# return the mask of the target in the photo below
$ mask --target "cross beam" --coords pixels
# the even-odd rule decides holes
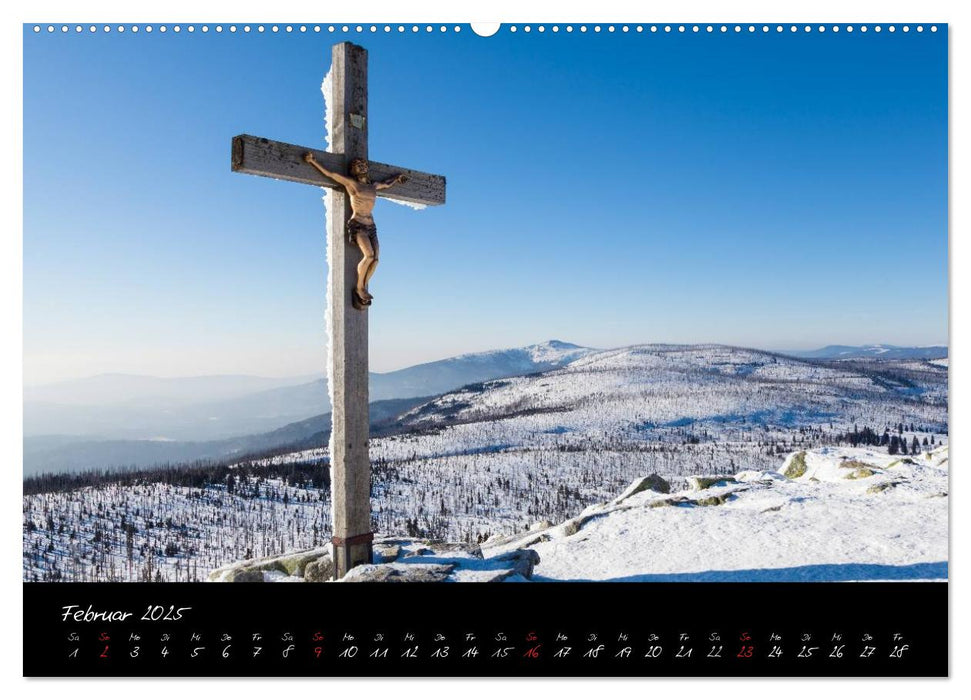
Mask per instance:
[[[327,169],[340,173],[347,173],[347,166],[344,155],[243,134],[235,137],[232,142],[232,171],[321,187],[343,189],[339,184],[321,174],[302,159],[305,153],[312,152],[319,163]],[[432,205],[441,205],[445,203],[446,180],[444,176],[431,174],[369,160],[370,178],[377,182],[402,172],[408,180],[389,189],[377,192],[379,197],[415,204]]]
[[[336,578],[340,578],[355,565],[372,562],[370,498],[368,355],[368,307],[354,308],[352,298],[358,276],[357,267],[362,258],[360,249],[348,241],[347,224],[353,212],[346,189],[305,162],[302,156],[310,150],[318,162],[333,173],[348,173],[348,162],[356,158],[368,160],[371,179],[374,183],[402,172],[408,180],[377,192],[378,196],[414,204],[439,205],[445,202],[445,177],[369,161],[368,156],[368,114],[367,51],[361,47],[345,42],[332,47],[331,92],[326,101],[332,119],[331,153],[247,135],[236,136],[232,141],[232,171],[329,188],[329,217],[327,233],[329,265],[328,296],[330,322],[328,364],[333,409],[330,448],[333,527],[332,540]]]

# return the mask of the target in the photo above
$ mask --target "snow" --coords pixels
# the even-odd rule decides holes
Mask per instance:
[[[562,525],[494,546],[482,545],[485,557],[527,544],[541,556],[533,580],[692,581],[806,581],[947,579],[948,546],[948,447],[905,458],[863,448],[826,447],[803,453],[807,469],[799,478],[787,479],[778,472],[747,471],[712,488],[667,494],[644,491],[584,510],[577,531]],[[697,505],[699,499],[724,499],[723,505]],[[873,475],[850,478],[864,464]]]
[[[907,560],[898,553],[883,559],[857,546],[870,518],[882,528],[907,495],[947,478],[884,455],[866,456],[838,445],[840,435],[858,426],[895,432],[902,423],[908,448],[915,436],[931,448],[947,440],[947,369],[919,361],[885,362],[872,374],[856,365],[839,367],[752,350],[715,346],[640,346],[598,352],[552,341],[534,346],[530,353],[550,359],[579,355],[566,365],[549,371],[479,383],[442,396],[397,420],[402,433],[372,438],[370,448],[374,478],[372,510],[376,531],[390,535],[475,543],[494,535],[522,540],[531,523],[568,521],[586,508],[610,508],[615,518],[646,498],[643,492],[618,498],[634,479],[657,472],[687,498],[725,496],[725,505],[706,507],[683,505],[649,510],[658,541],[645,532],[641,543],[629,544],[631,562],[648,565],[643,571],[611,564],[602,572],[587,572],[561,564],[563,576],[584,578],[638,576],[780,576],[790,566],[789,576],[902,577],[909,574],[940,578],[946,561],[946,532],[924,508],[946,508],[946,498],[915,497],[914,511],[932,525],[920,545],[911,515],[902,514],[895,543],[912,542],[915,553],[928,544],[935,554]],[[233,494],[220,482],[178,487],[152,481],[126,487],[110,484],[24,496],[24,579],[60,574],[63,580],[142,580],[148,562],[168,580],[186,580],[233,561],[314,546],[330,537],[329,492],[270,467],[302,464],[309,471],[326,469],[326,447],[257,460]],[[761,549],[773,554],[766,527],[782,522],[809,538],[831,541],[832,551],[819,544],[814,558],[799,560],[797,547],[771,556],[755,574],[752,559]],[[871,465],[874,475],[847,481],[827,450]],[[548,535],[570,556],[577,545],[562,525],[528,533],[533,539]],[[734,475],[736,479],[700,492],[687,491],[690,476]],[[784,454],[805,452],[806,474],[786,480]],[[556,578],[555,560],[545,556],[537,573]],[[122,517],[136,526],[129,555]],[[877,494],[865,493],[870,485],[906,479]],[[588,534],[606,518],[599,515],[580,530]],[[831,491],[830,521],[818,521]],[[842,521],[861,532],[852,536],[839,528]],[[779,532],[779,543],[799,537],[792,532]],[[161,556],[170,544],[178,547],[178,556]],[[670,539],[679,533],[689,538],[680,547]],[[923,455],[907,456],[926,468]],[[750,540],[733,545],[749,528]]]

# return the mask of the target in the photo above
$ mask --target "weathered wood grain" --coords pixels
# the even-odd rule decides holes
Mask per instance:
[[[303,160],[303,155],[309,151],[313,152],[317,161],[327,169],[341,173],[347,173],[347,161],[354,156],[347,156],[337,151],[329,152],[243,134],[232,138],[232,171],[311,185],[332,188],[341,186],[325,177]],[[369,160],[371,179],[376,182],[386,179],[398,173],[403,173],[408,177],[408,181],[378,193],[379,197],[412,203],[430,205],[440,205],[445,203],[446,182],[444,176],[431,174]],[[337,144],[336,133],[332,136],[333,146]],[[335,119],[334,126],[336,132],[339,119]],[[367,129],[367,123],[365,119],[363,131]],[[348,126],[356,131],[356,127]]]
[[[332,324],[330,355],[333,395],[332,434],[331,442],[333,533],[334,538],[346,539],[371,532],[370,503],[368,352],[368,312],[352,307],[352,291],[355,287],[361,254],[357,247],[348,243],[346,224],[352,213],[350,199],[340,186],[330,189],[330,213],[327,236],[330,253],[329,295]],[[352,125],[349,117],[351,113],[367,116],[367,51],[361,47],[345,42],[334,46],[332,54],[332,95],[328,106],[333,112],[332,149],[348,160],[356,157],[367,158],[368,153],[366,117],[361,129]],[[358,564],[371,562],[372,550],[369,542],[345,546],[334,545],[336,579]]]

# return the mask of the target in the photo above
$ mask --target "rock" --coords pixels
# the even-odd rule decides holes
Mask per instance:
[[[283,556],[273,561],[273,568],[280,570],[291,576],[304,576],[305,568],[309,563],[316,561],[321,558],[321,554],[319,550],[312,550],[307,552],[301,552],[291,555]],[[329,558],[330,554],[325,555]]]
[[[801,451],[790,456],[786,461],[781,471],[784,476],[789,479],[796,479],[803,476],[807,472],[806,457],[806,451]]]
[[[880,493],[887,490],[895,488],[900,482],[884,482],[876,484],[869,486],[866,493],[870,494],[875,494]]]
[[[647,504],[649,508],[655,508],[680,505],[685,504],[694,504],[695,502],[684,496],[674,496],[669,498],[659,499],[651,502]]]
[[[334,575],[334,564],[330,555],[328,554],[306,564],[304,571],[304,580],[310,582],[326,582],[332,580]]]
[[[399,544],[383,543],[373,545],[373,552],[375,559],[375,563],[389,563],[398,559],[401,555],[402,549]]]
[[[660,493],[670,493],[671,484],[655,473],[645,477],[641,477],[632,482],[619,497],[614,500],[614,503],[618,504],[636,494],[648,490]]]
[[[540,562],[539,554],[533,550],[529,549],[517,549],[494,557],[493,561],[505,563],[509,562],[509,567],[497,573],[489,582],[500,582],[514,576],[520,576],[526,579],[531,579],[535,565]]]
[[[222,581],[229,582],[242,582],[246,583],[251,582],[264,582],[264,576],[262,570],[254,568],[231,569],[222,579]]]
[[[688,476],[689,487],[693,490],[704,490],[717,485],[726,485],[732,483],[737,483],[736,479],[731,476],[716,476],[712,477],[698,476]]]
[[[547,529],[553,526],[552,522],[548,520],[545,520],[538,522],[531,525],[528,530],[530,532],[535,532]]]
[[[844,460],[839,464],[839,468],[844,469],[871,469],[873,465],[857,460]],[[899,465],[900,460],[896,461],[889,466]]]
[[[722,505],[730,499],[731,494],[724,494],[722,495],[715,495],[693,501],[694,504],[698,506],[713,506]]]
[[[420,547],[416,549],[405,554],[403,558],[408,558],[429,555],[434,553],[432,550],[425,547]]]
[[[455,564],[401,564],[397,565],[387,564],[380,564],[376,565],[361,565],[354,568],[342,578],[340,582],[444,582],[455,568]]]
[[[480,545],[468,543],[431,543],[432,553],[437,554],[456,552],[465,553],[469,554],[473,558],[482,559],[483,557]]]
[[[867,467],[860,467],[854,471],[849,474],[847,474],[844,478],[853,480],[857,479],[868,478],[874,476],[876,472],[871,469]]]

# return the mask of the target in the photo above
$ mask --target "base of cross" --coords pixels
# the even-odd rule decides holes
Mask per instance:
[[[331,537],[332,548],[335,565],[335,576],[340,572],[346,572],[358,565],[373,563],[373,556],[372,545],[374,538],[373,531],[344,538],[336,536]]]

